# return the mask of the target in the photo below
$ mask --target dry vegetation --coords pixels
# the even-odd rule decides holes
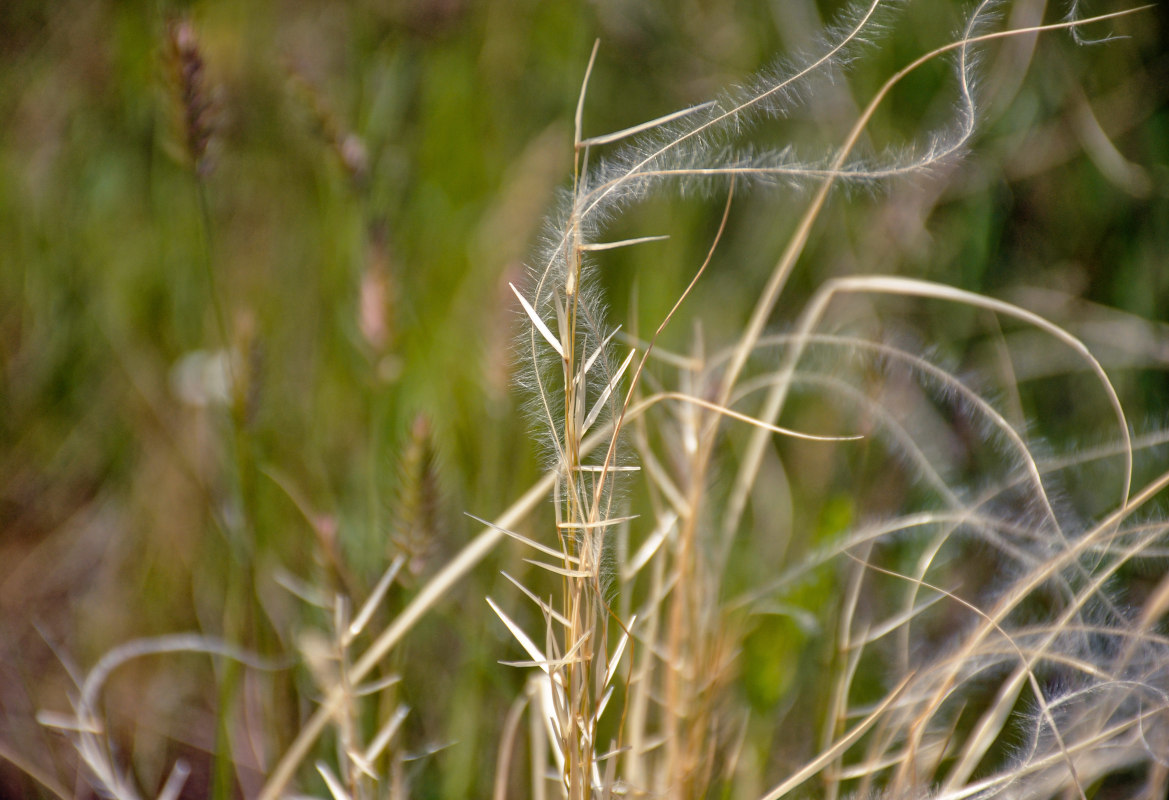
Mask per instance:
[[[1104,254],[1077,240],[1039,240],[986,199],[1014,187],[1017,214],[1118,216],[1100,191],[1165,222],[1165,167],[1125,157],[1119,136],[1165,114],[1155,66],[1131,67],[1163,15],[1155,9],[1050,8],[1029,0],[928,9],[873,0],[833,11],[835,21],[771,67],[705,101],[688,95],[682,109],[602,136],[588,133],[630,76],[607,71],[608,43],[573,52],[584,75],[576,106],[517,150],[497,201],[480,209],[471,265],[456,277],[399,263],[466,231],[454,222],[394,238],[419,220],[379,182],[411,170],[372,134],[393,93],[366,98],[364,137],[304,63],[279,68],[286,109],[304,130],[281,143],[313,166],[327,270],[233,272],[281,232],[287,199],[256,200],[225,173],[264,155],[213,61],[242,57],[230,32],[204,46],[198,15],[156,20],[158,81],[170,103],[169,174],[150,178],[169,219],[140,260],[176,259],[177,301],[108,289],[75,327],[97,338],[123,389],[70,387],[86,410],[74,436],[87,445],[106,417],[134,418],[135,455],[65,475],[89,479],[100,502],[75,501],[78,523],[7,490],[4,671],[2,749],[11,794],[187,797],[616,797],[1163,798],[1169,790],[1169,656],[1164,399],[1167,328],[1090,300]],[[17,387],[52,350],[50,289],[27,268],[4,292],[25,304],[0,321],[17,335],[5,351],[7,475],[46,493],[75,446],[25,469],[59,434],[32,411],[51,394]],[[1111,58],[1131,66],[1090,97],[1070,79],[1031,88],[1026,68]],[[1132,288],[1164,229],[1151,223],[1121,269],[1136,312],[1155,313],[1164,287]],[[571,179],[539,233],[534,222],[554,184],[560,146],[571,152]],[[812,2],[774,12],[795,31],[819,12]],[[397,24],[434,33],[443,22],[397,8]],[[486,41],[473,64],[489,77],[502,58]],[[430,119],[417,113],[418,159],[432,146]],[[460,124],[484,123],[491,112],[457,102]],[[1056,115],[1042,110],[1046,85],[1059,85]],[[512,370],[526,421],[503,389]],[[411,72],[373,59],[362,74]],[[415,173],[419,205],[438,190]],[[541,242],[522,270],[517,261],[536,234]],[[1094,204],[1075,205],[1087,173]]]

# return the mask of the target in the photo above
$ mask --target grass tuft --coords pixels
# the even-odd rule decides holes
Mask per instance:
[[[1123,81],[1093,49],[1135,65],[1124,36],[1155,15],[1131,7],[1090,16],[1074,1],[1057,16],[1042,2],[970,2],[950,37],[937,41],[939,13],[904,1],[855,0],[822,25],[819,3],[795,0],[771,11],[811,43],[726,89],[697,96],[713,50],[775,49],[766,25],[723,6],[672,19],[694,39],[670,76],[672,106],[629,118],[613,97],[636,99],[647,22],[597,6],[588,25],[552,4],[521,24],[493,8],[283,10],[250,32],[276,30],[258,50],[222,8],[162,21],[136,34],[164,53],[187,173],[114,152],[77,191],[99,199],[69,222],[88,237],[62,262],[106,260],[112,277],[69,295],[67,275],[0,277],[0,322],[5,403],[1,557],[17,565],[0,582],[2,672],[0,741],[0,790],[137,798],[318,796],[341,800],[479,795],[544,798],[1163,798],[1169,790],[1169,596],[1163,376],[1168,327],[1085,300],[1121,261],[1128,295],[1159,291],[1146,269],[1164,248],[1130,209],[1165,209],[1156,176],[1107,132],[1136,128],[1146,111],[1120,91],[1107,119],[1055,62],[1083,59],[1096,82]],[[21,255],[68,246],[16,213],[0,197],[0,215]],[[97,654],[89,671],[33,664],[24,618],[55,651]],[[109,196],[150,239],[94,233]],[[1071,166],[1036,151],[1037,167],[995,149],[1043,135]],[[50,496],[70,512],[49,514],[33,499],[59,470],[88,479]],[[552,85],[561,120],[549,125],[531,77]],[[1064,102],[1075,147],[1040,123]],[[558,192],[549,142],[561,136],[570,178]],[[31,49],[21,58],[29,75],[63,76]],[[165,204],[194,174],[198,207]],[[74,392],[71,356],[100,365]],[[27,177],[14,152],[0,141],[0,168]],[[605,28],[590,52],[564,32]],[[135,21],[105,10],[118,33],[132,41]],[[1059,51],[1057,32],[1102,48]],[[499,387],[510,371],[527,421]],[[515,329],[512,366],[498,355],[509,325]],[[539,237],[524,268],[517,261],[530,231]],[[206,79],[205,52],[215,53],[216,89]],[[1150,67],[1131,84],[1157,86]]]

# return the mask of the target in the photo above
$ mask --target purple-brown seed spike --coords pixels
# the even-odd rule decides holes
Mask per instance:
[[[312,116],[320,134],[332,150],[356,186],[361,187],[369,177],[370,159],[367,146],[363,138],[349,128],[335,111],[320,88],[293,67],[289,68],[289,82],[294,94]]]
[[[171,88],[177,103],[181,124],[185,153],[197,175],[204,177],[209,174],[213,166],[209,154],[216,131],[214,102],[206,85],[204,62],[193,24],[184,17],[170,19],[167,25],[166,56],[170,74]]]

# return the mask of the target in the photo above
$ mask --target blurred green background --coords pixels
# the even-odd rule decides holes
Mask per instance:
[[[189,629],[230,638],[268,654],[294,653],[299,629],[329,622],[273,582],[283,570],[321,590],[362,598],[397,552],[410,557],[407,585],[393,592],[383,620],[478,528],[463,512],[491,519],[539,476],[538,451],[510,383],[517,308],[509,290],[571,171],[573,112],[593,39],[602,41],[585,107],[585,135],[600,135],[704,100],[782,55],[814,48],[815,35],[840,2],[421,0],[190,3],[8,0],[0,5],[0,744],[69,786],[73,768],[63,743],[34,722],[37,708],[63,709],[70,661],[84,668],[125,639]],[[837,193],[780,311],[786,321],[827,274],[901,272],[1002,295],[1025,283],[1163,322],[1169,313],[1169,68],[1165,4],[1090,33],[1121,32],[1130,38],[1079,48],[1061,33],[986,49],[983,124],[970,157],[933,174],[871,193]],[[482,797],[489,789],[499,725],[524,676],[495,662],[516,655],[481,598],[511,594],[498,571],[524,572],[521,549],[506,544],[473,574],[395,653],[412,749],[446,748],[410,767],[417,796]],[[109,719],[148,792],[178,754],[194,764],[188,796],[207,794],[220,703],[249,679],[193,656],[133,664],[110,685]],[[644,332],[655,327],[700,262],[721,214],[721,196],[655,200],[613,223],[614,236],[670,233],[669,243],[617,253],[602,263],[613,319]],[[662,344],[687,348],[698,318],[712,344],[725,344],[741,326],[800,209],[800,193],[763,189],[738,198],[719,259]],[[862,104],[892,71],[958,29],[966,3],[913,3],[852,72],[782,120],[750,133],[760,147],[793,140],[815,155],[838,140]],[[873,125],[873,152],[947,123],[956,100],[942,63],[901,86]],[[246,795],[309,709],[314,690],[306,675],[284,675],[250,709],[269,738],[238,778]],[[1150,374],[1118,366],[1141,426],[1163,426],[1169,341],[1154,327],[1146,344],[1118,349]],[[173,43],[177,20],[195,37],[202,66],[199,122],[211,137],[199,171],[192,168]],[[761,629],[746,643],[744,696],[769,708],[787,688],[757,677],[798,654],[792,631]],[[853,511],[810,478],[796,519],[836,530]],[[1029,408],[1046,435],[1066,435],[1069,399],[1050,396]],[[1065,9],[1019,1],[1003,11],[1012,24],[1059,17]],[[37,784],[0,760],[0,794],[36,797]],[[961,361],[962,319],[946,319],[931,346]]]

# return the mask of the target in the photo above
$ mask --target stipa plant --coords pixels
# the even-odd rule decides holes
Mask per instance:
[[[726,713],[724,693],[744,616],[772,606],[826,564],[844,563],[847,575],[838,617],[834,680],[817,752],[764,796],[778,799],[817,777],[829,797],[846,790],[895,796],[1087,796],[1109,775],[1135,769],[1134,793],[1159,797],[1166,785],[1166,642],[1155,630],[1164,609],[1163,588],[1138,612],[1127,611],[1107,590],[1116,571],[1158,552],[1164,526],[1134,517],[1169,481],[1168,473],[1133,492],[1134,447],[1123,406],[1104,368],[1076,335],[1017,305],[922,280],[867,275],[829,281],[812,297],[791,335],[767,338],[762,335],[832,188],[928,173],[946,165],[969,144],[976,123],[974,48],[1000,38],[1083,26],[1118,14],[1035,27],[993,30],[997,2],[977,4],[957,40],[909,62],[878,89],[836,151],[810,162],[790,150],[758,153],[738,144],[743,130],[809,96],[813,82],[851,60],[883,26],[887,2],[860,6],[830,34],[820,55],[759,77],[742,90],[615,134],[585,138],[582,121],[591,61],[576,113],[574,183],[523,288],[514,287],[526,324],[520,347],[533,416],[548,454],[555,511],[555,542],[539,542],[506,530],[544,556],[533,563],[561,578],[560,600],[545,600],[512,578],[543,615],[543,633],[531,635],[493,600],[488,601],[531,659],[517,664],[537,670],[508,722],[495,794],[505,795],[524,708],[529,707],[533,794],[542,798],[552,780],[564,796],[704,796],[716,781],[735,781],[749,723]],[[728,214],[735,187],[750,183],[805,185],[813,194],[736,344],[713,357],[665,355],[660,361],[677,372],[677,390],[640,388],[658,336],[713,258],[714,246],[688,288],[648,342],[608,327],[593,273],[597,251],[648,243],[659,236],[604,242],[604,223],[661,186],[726,188]],[[956,375],[913,351],[828,320],[832,310],[860,296],[958,305],[1041,332],[1079,361],[1110,409],[1117,445],[1102,457],[1117,462],[1119,502],[1111,512],[1087,524],[1063,507],[1053,490],[1057,474],[1074,466],[1038,456],[1024,429]],[[814,436],[777,425],[793,397],[808,393],[837,408],[908,470],[927,503],[923,509],[853,530],[755,593],[728,604],[721,583],[772,438],[778,435],[830,442],[859,435]],[[896,156],[865,158],[855,155],[875,112],[905,76],[946,54],[954,57],[958,104],[951,128]],[[976,430],[995,453],[975,495],[962,490],[950,456],[936,452],[930,430],[888,400],[888,386],[912,386],[918,415],[931,404]],[[1002,577],[987,592],[949,587],[953,560],[970,540],[992,550]],[[730,426],[751,428],[725,498],[712,491],[711,480]],[[640,469],[647,481],[649,519],[630,514],[618,483]],[[941,620],[962,630],[956,640],[928,643],[921,637]],[[874,697],[871,679],[857,680],[879,663],[887,689]]]
[[[75,749],[83,770],[82,776],[101,796],[124,800],[138,800],[143,796],[132,773],[123,765],[123,757],[109,737],[101,694],[112,672],[128,662],[148,656],[183,654],[206,654],[269,670],[277,667],[238,648],[209,637],[191,634],[178,634],[128,642],[106,653],[84,677],[70,670],[77,692],[70,696],[71,713],[41,711],[37,716],[40,724],[63,733]],[[175,762],[157,795],[158,800],[173,800],[181,795],[190,772],[190,766],[182,760]],[[62,798],[67,794],[52,780],[30,771],[43,785]]]
[[[857,5],[810,58],[772,70],[716,100],[607,136],[585,136],[585,90],[576,108],[574,177],[526,284],[514,287],[524,326],[519,347],[539,440],[548,455],[548,474],[427,579],[433,521],[427,434],[418,428],[403,466],[419,485],[397,498],[399,556],[352,619],[344,596],[314,599],[333,618],[330,632],[300,636],[313,708],[257,793],[264,800],[286,796],[297,774],[335,799],[402,795],[403,696],[416,706],[440,700],[395,688],[381,668],[411,630],[507,535],[524,542],[559,590],[549,598],[535,570],[514,580],[544,623],[534,628],[495,596],[491,606],[522,648],[531,677],[504,721],[493,790],[499,798],[515,794],[522,763],[530,769],[529,796],[779,797],[805,792],[825,796],[1033,797],[1166,794],[1167,644],[1161,629],[1169,592],[1161,571],[1165,528],[1155,507],[1165,486],[1163,434],[1132,437],[1119,393],[1076,325],[1059,326],[1024,306],[917,279],[859,275],[825,281],[784,334],[766,331],[833,189],[943,173],[969,145],[979,111],[973,89],[975,49],[1000,39],[1088,25],[1080,16],[1039,28],[996,28],[995,3],[978,3],[954,41],[907,64],[876,91],[838,146],[814,158],[742,144],[766,119],[821,100],[820,89],[884,30],[899,25],[887,2]],[[596,273],[607,249],[652,245],[653,236],[607,242],[606,225],[643,199],[668,188],[727,197],[719,232],[690,284],[648,340],[607,322]],[[698,335],[689,353],[664,352],[657,340],[713,261],[736,196],[757,185],[800,188],[808,203],[735,342],[710,346]],[[79,686],[73,715],[42,715],[44,724],[68,732],[98,793],[130,798],[143,794],[103,727],[97,694],[111,668],[138,654],[207,650],[243,656],[204,637],[168,637],[115,649]],[[1078,384],[1101,402],[1107,442],[1068,456],[1042,448],[1022,412],[1026,362],[1033,357],[1087,377]],[[869,125],[900,83],[918,69],[946,57],[956,65],[950,126],[913,148],[862,158]],[[976,313],[989,331],[981,376],[1005,375],[995,389],[929,353],[889,320],[956,309]],[[850,471],[845,502],[799,518],[775,499],[837,457]],[[820,656],[811,671],[779,656],[759,658],[759,640],[776,631]],[[1081,473],[1112,491],[1106,507],[1082,505],[1058,489]],[[400,570],[414,570],[399,611],[379,629],[379,607]],[[554,524],[534,538],[514,532],[551,497]],[[1144,595],[1121,596],[1119,578],[1146,568]],[[742,698],[771,683],[786,706]],[[388,346],[375,325],[360,330],[374,351]],[[160,794],[177,796],[184,771],[179,768]],[[788,542],[763,541],[778,529]],[[875,494],[878,513],[862,513]]]
[[[322,695],[336,694],[340,701],[331,718],[336,737],[336,772],[325,760],[318,760],[315,765],[334,800],[358,800],[371,797],[404,797],[403,750],[398,746],[400,729],[410,709],[404,702],[393,702],[389,713],[369,738],[364,735],[362,721],[366,711],[366,698],[379,696],[400,681],[399,676],[393,674],[360,684],[353,677],[352,647],[367,627],[407,560],[406,556],[398,555],[355,615],[351,617],[349,598],[338,593],[330,600],[314,599],[310,593],[301,593],[305,599],[331,613],[334,626],[328,638],[315,630],[302,634],[300,648]],[[389,770],[379,770],[377,766],[389,753]]]

